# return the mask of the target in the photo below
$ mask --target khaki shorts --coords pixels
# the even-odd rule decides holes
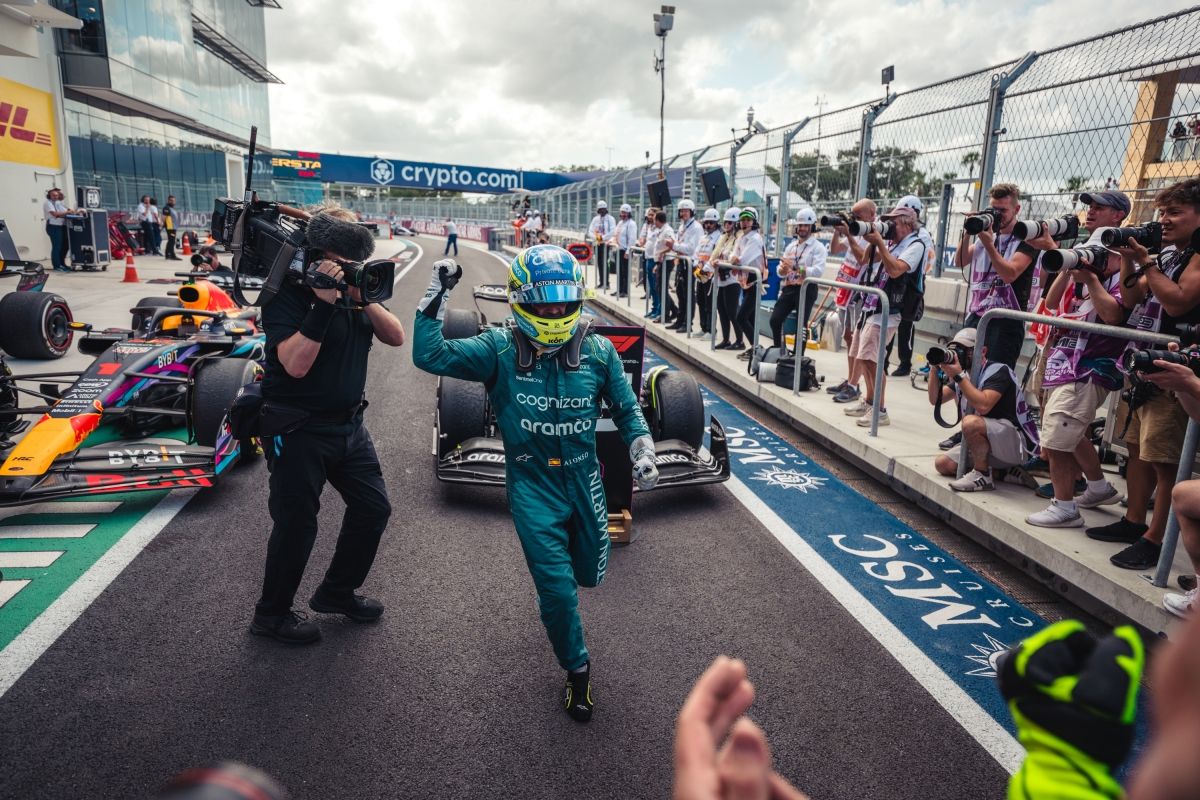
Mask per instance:
[[[1022,434],[1010,420],[989,418],[984,418],[989,446],[989,465],[994,468],[1008,468],[1018,466],[1024,463],[1027,457]],[[954,463],[958,463],[960,448],[956,446],[951,448],[946,454]]]
[[[1189,418],[1174,396],[1166,392],[1157,394],[1150,400],[1135,410],[1124,437],[1125,442],[1138,447],[1140,459],[1149,463],[1178,464]],[[1123,422],[1126,411],[1123,403],[1119,418]]]
[[[1058,451],[1071,452],[1087,433],[1088,427],[1096,417],[1097,412],[1108,396],[1110,391],[1093,382],[1081,382],[1046,388],[1045,403],[1043,408],[1040,439],[1042,447]]]
[[[849,356],[859,360],[874,362],[878,361],[881,326],[874,324],[868,319],[855,333],[849,351]],[[889,324],[887,334],[889,344],[898,326]]]

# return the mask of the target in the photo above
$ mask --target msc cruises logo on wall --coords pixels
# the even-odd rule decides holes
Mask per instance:
[[[395,172],[393,165],[390,161],[382,159],[376,159],[371,164],[371,176],[374,181],[384,185],[390,184],[394,180]]]

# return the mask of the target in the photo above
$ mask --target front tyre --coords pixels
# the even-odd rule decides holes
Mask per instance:
[[[228,358],[214,361],[203,366],[196,378],[193,390],[192,409],[193,430],[197,444],[207,447],[216,447],[223,433],[227,433],[229,408],[241,388],[260,379],[261,369],[256,362],[245,359]],[[252,438],[239,442],[243,459],[251,457],[258,451]]]
[[[57,294],[41,292],[13,292],[0,298],[0,348],[15,358],[47,360],[60,358],[68,352],[73,338],[73,333],[68,324],[74,319],[66,300]]]

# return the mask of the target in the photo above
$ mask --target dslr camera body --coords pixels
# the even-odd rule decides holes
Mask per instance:
[[[963,226],[965,231],[970,235],[974,236],[984,231],[998,231],[1004,214],[999,210],[989,206],[981,211],[966,218]]]
[[[965,367],[970,361],[970,352],[963,345],[956,342],[950,342],[945,347],[935,346],[927,350],[926,359],[933,369],[945,364],[961,364]]]
[[[1183,349],[1179,351],[1172,351],[1164,349],[1144,349],[1130,350],[1125,353],[1122,363],[1127,372],[1137,380],[1136,373],[1147,374],[1162,371],[1154,362],[1160,360],[1173,364],[1188,366],[1196,376],[1200,378],[1200,349],[1196,349],[1200,342],[1200,324],[1181,324],[1179,328],[1180,345]]]
[[[318,289],[336,288],[342,292],[352,286],[360,290],[363,304],[384,302],[392,296],[395,264],[387,260],[366,261],[374,247],[374,238],[366,227],[321,216],[311,217],[305,212],[283,204],[253,199],[249,201],[220,198],[215,201],[210,234],[234,253],[234,298],[240,305],[266,305],[286,282]],[[336,281],[316,269],[331,251],[357,260],[336,260],[343,271],[342,281]],[[261,283],[262,289],[257,298],[248,301],[242,294],[243,282],[247,285]]]

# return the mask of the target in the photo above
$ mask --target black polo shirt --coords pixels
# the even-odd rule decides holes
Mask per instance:
[[[302,379],[289,376],[278,357],[277,347],[299,330],[310,308],[321,301],[307,288],[286,283],[279,292],[262,310],[262,319],[267,342],[267,353],[263,383],[263,397],[290,406],[314,412],[337,412],[349,410],[359,404],[364,395],[367,372],[367,359],[373,340],[373,325],[362,308],[337,308],[312,367]]]

